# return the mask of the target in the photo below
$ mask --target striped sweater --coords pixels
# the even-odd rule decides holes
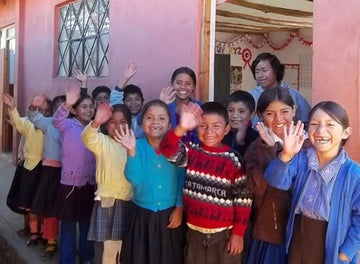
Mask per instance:
[[[190,144],[184,145],[174,133],[174,131],[170,131],[164,138],[160,145],[160,150],[165,157],[171,162],[180,167],[187,167],[183,192],[183,199],[184,209],[187,215],[187,220],[189,224],[208,229],[213,229],[233,226],[233,233],[238,235],[243,236],[248,223],[252,202],[251,193],[245,188],[246,177],[240,163],[239,154],[225,145],[219,148],[209,147],[204,145]]]

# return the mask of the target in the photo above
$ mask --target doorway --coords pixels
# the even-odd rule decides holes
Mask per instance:
[[[14,97],[14,74],[15,52],[15,46],[16,42],[15,35],[15,26],[12,26],[0,29],[0,93],[7,93]],[[0,114],[1,118],[0,123],[0,152],[11,152],[13,149],[13,129],[8,121],[9,119],[7,111],[6,112],[2,103],[0,106]]]

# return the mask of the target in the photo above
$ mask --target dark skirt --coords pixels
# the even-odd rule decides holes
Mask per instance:
[[[47,217],[51,217],[56,216],[56,213],[54,207],[57,192],[60,186],[61,168],[57,167],[43,166],[40,174],[38,186],[32,203],[30,212],[39,215]]]
[[[93,185],[87,184],[83,186],[73,186],[60,184],[56,197],[55,204],[55,208],[57,216],[60,220],[69,221],[86,221],[90,220],[92,209],[94,202],[94,194],[95,186]]]
[[[285,245],[281,245],[254,239],[251,239],[249,247],[248,255],[246,264],[275,264],[273,263],[282,264],[286,264],[286,250]]]
[[[22,164],[18,164],[15,171],[13,178],[7,197],[6,203],[10,210],[11,210],[16,213],[20,214],[24,214],[24,215],[28,213],[28,211],[19,208],[18,200],[19,188],[21,180],[23,168]]]
[[[22,178],[21,176],[19,186],[18,201],[18,207],[25,209],[30,210],[32,203],[34,197],[38,186],[42,166],[40,161],[33,170],[29,170],[23,167],[22,174]]]
[[[327,222],[319,220],[312,219],[302,215],[296,215],[295,220],[293,234],[290,246],[289,253],[288,264],[315,264],[324,263],[325,259],[325,242],[327,226]]]
[[[125,201],[117,199],[112,207],[101,207],[101,201],[95,201],[92,212],[89,231],[88,236],[88,240],[96,241],[101,242],[108,240],[118,241],[123,239],[125,231],[125,227],[128,225],[127,220],[129,216],[129,210],[131,205],[131,201]]]
[[[169,222],[169,218],[174,208],[174,207],[165,210],[154,212],[140,207],[134,204],[132,204],[131,212],[128,226],[126,230],[121,252],[121,264],[183,264],[184,259],[183,254],[185,238],[184,231],[184,225],[174,229],[166,228]]]

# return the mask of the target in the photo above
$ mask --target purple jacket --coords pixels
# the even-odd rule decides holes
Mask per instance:
[[[84,145],[81,138],[81,134],[85,126],[79,122],[76,118],[67,118],[69,114],[69,110],[65,108],[63,104],[58,108],[53,117],[52,124],[60,131],[62,146],[61,157],[62,161],[61,184],[75,186],[83,186],[87,184],[95,184],[95,157]]]

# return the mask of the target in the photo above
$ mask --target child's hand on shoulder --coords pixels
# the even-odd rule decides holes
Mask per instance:
[[[270,128],[266,127],[264,123],[263,122],[259,122],[256,124],[256,128],[259,133],[260,138],[264,141],[266,145],[270,146],[274,146],[275,144],[275,139],[273,135],[273,133]]]
[[[176,228],[180,226],[182,221],[183,209],[183,207],[175,207],[175,208],[172,212],[169,218],[169,223],[167,227],[168,228]]]
[[[112,111],[110,105],[104,102],[101,102],[97,107],[96,113],[94,119],[95,120],[91,123],[95,126],[93,127],[98,127],[102,124],[109,120],[112,115]]]
[[[124,129],[124,127],[120,127],[120,128],[115,130],[115,135],[114,140],[127,149],[127,152],[129,156],[135,156],[136,154],[135,147],[136,149],[136,139],[134,133],[131,129],[130,130],[127,124]]]
[[[77,101],[80,97],[80,87],[71,87],[66,90],[66,101],[65,105],[67,108],[71,108]]]
[[[236,255],[240,254],[243,250],[243,237],[235,234],[231,234],[231,235],[228,242],[227,246],[227,250],[230,255]]]
[[[2,99],[4,104],[10,108],[10,110],[13,110],[15,107],[15,101],[13,97],[7,93],[2,93]]]

